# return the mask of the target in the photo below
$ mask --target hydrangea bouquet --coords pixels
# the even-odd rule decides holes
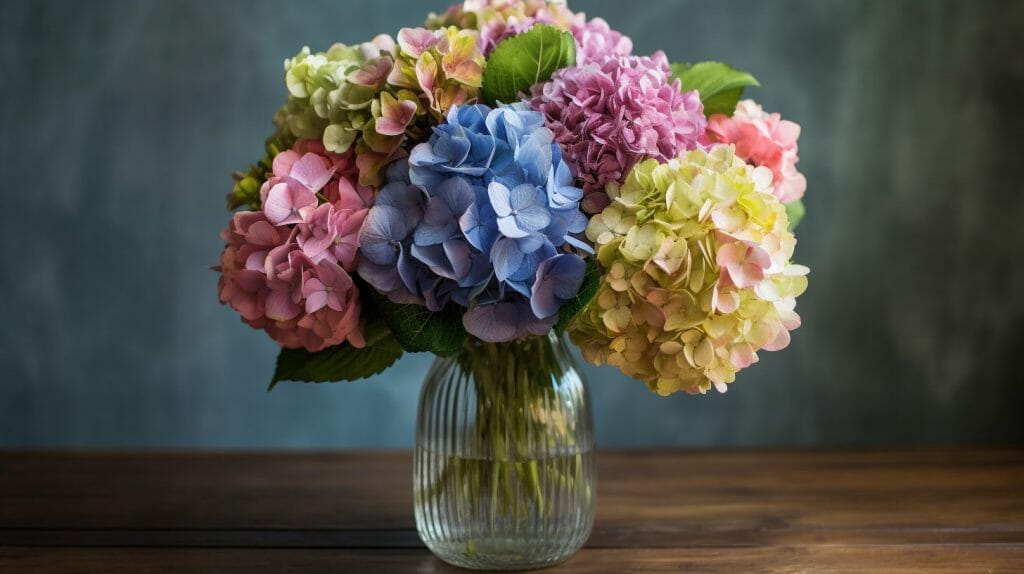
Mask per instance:
[[[306,48],[283,63],[287,99],[276,115],[264,158],[237,177],[227,203],[235,211],[223,235],[219,295],[251,327],[265,330],[282,348],[272,382],[354,380],[382,372],[406,352],[431,352],[455,360],[476,386],[478,409],[472,432],[493,459],[529,438],[531,422],[519,421],[548,391],[522,381],[559,379],[566,369],[550,349],[566,332],[589,362],[613,365],[658,393],[722,391],[763,352],[783,349],[800,322],[794,303],[807,284],[807,268],[791,262],[806,180],[796,169],[799,126],[742,98],[743,89],[759,85],[752,75],[718,62],[671,63],[663,52],[636,56],[631,40],[599,18],[590,19],[553,0],[467,0],[417,27],[352,46],[337,44],[320,53]],[[449,461],[417,495],[425,497],[447,482],[493,487],[492,509],[522,517],[524,503],[547,517],[554,511],[544,502],[543,478],[558,470],[512,457],[484,469]],[[579,460],[560,471],[562,483],[586,482]],[[479,534],[459,542],[462,557],[474,555]]]

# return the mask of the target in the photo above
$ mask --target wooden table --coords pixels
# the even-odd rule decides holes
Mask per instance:
[[[1024,572],[1024,450],[930,450],[870,452],[769,451],[695,452],[600,452],[598,512],[594,532],[586,547],[570,561],[548,572],[596,573],[657,572],[715,573],[784,572]],[[337,573],[463,572],[434,559],[416,537],[412,513],[411,456],[403,452],[264,454],[232,453],[0,453],[0,573],[48,572]]]

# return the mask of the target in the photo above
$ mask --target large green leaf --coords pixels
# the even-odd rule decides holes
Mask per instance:
[[[484,73],[482,90],[485,101],[493,105],[500,103],[512,103],[520,100],[520,93],[528,92],[533,85],[548,80],[556,70],[575,65],[576,57],[576,47],[574,38],[571,33],[559,30],[549,25],[535,25],[525,33],[510,37],[498,44],[488,59]]]
[[[795,200],[785,205],[789,223],[788,229],[791,231],[795,229],[797,225],[801,222],[805,214],[805,207],[802,200]]]
[[[368,322],[365,333],[366,344],[365,348],[356,348],[347,343],[328,348],[318,352],[310,352],[303,349],[282,349],[279,354],[273,379],[267,391],[271,390],[281,381],[291,381],[320,383],[325,382],[352,381],[368,377],[379,373],[391,366],[403,353],[402,347],[382,322]]]
[[[713,113],[721,113],[731,117],[745,87],[761,85],[752,75],[723,63],[710,61],[693,64],[685,63],[671,63],[672,75],[680,80],[683,91],[698,90],[704,109],[705,115],[710,117]]]
[[[593,259],[588,258],[586,261],[587,265],[582,284],[575,298],[564,304],[559,311],[559,316],[554,328],[558,334],[565,331],[576,317],[591,301],[597,293],[600,283],[600,271],[596,263]]]
[[[390,329],[393,336],[407,352],[431,352],[438,355],[450,355],[458,351],[464,344],[467,334],[462,323],[462,313],[453,303],[438,312],[433,312],[419,304],[397,304],[374,292],[373,297],[375,309]]]

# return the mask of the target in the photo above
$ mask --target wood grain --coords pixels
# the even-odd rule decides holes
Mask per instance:
[[[770,574],[819,573],[838,573],[935,574],[1007,573],[1024,571],[1024,547],[994,548],[971,546],[891,546],[796,546],[728,549],[584,549],[565,563],[545,571],[552,574],[637,573],[740,574],[754,572]],[[254,574],[287,572],[316,573],[398,573],[405,572],[467,574],[467,570],[451,567],[432,556],[427,550],[393,549],[388,550],[336,549],[289,550],[254,548],[237,549],[151,548],[12,548],[0,548],[0,566],[11,567],[13,572],[72,572],[83,574],[215,572],[221,574]]]
[[[921,451],[861,451],[603,452],[599,454],[598,509],[594,532],[584,552],[552,572],[1024,572],[1024,450],[925,450]],[[73,563],[75,572],[145,571],[228,572],[331,571],[352,572],[445,572],[447,567],[431,557],[416,537],[411,508],[411,457],[407,452],[291,453],[6,453],[0,455],[0,572],[60,572]]]

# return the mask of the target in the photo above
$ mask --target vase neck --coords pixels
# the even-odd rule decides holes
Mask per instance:
[[[502,342],[488,342],[472,337],[468,338],[459,353],[460,355],[471,354],[497,354],[520,353],[543,353],[555,351],[567,351],[567,346],[563,336],[552,331],[544,335],[527,337],[512,341]]]
[[[549,386],[564,378],[567,372],[577,369],[563,337],[552,332],[542,336],[537,336],[504,343],[491,343],[472,338],[452,359],[463,370],[471,374],[479,386],[495,388],[511,386]]]

